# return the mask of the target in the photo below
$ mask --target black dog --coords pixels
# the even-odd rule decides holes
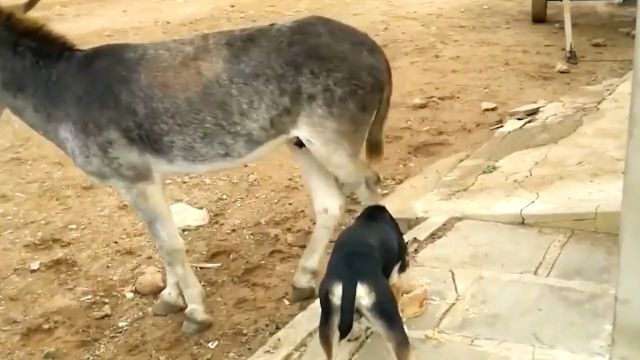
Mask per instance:
[[[391,287],[408,268],[408,256],[407,247],[397,222],[383,205],[373,205],[364,209],[354,222],[339,235],[328,263],[327,270],[319,288],[319,295],[321,310],[319,329],[320,342],[328,359],[333,359],[334,346],[340,344],[352,332],[355,312],[362,314],[368,321],[374,330],[382,334],[398,360],[410,360],[410,344],[399,310],[396,296]]]

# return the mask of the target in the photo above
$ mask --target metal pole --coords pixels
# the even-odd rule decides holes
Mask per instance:
[[[623,197],[621,209],[621,221],[619,235],[620,265],[618,279],[611,360],[640,360],[640,35],[635,40],[630,113],[628,129],[628,139],[624,174]],[[640,8],[636,8],[636,33],[640,34]]]

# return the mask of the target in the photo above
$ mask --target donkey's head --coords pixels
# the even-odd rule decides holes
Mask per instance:
[[[25,14],[31,10],[38,4],[40,0],[27,0],[25,3],[5,6],[3,7],[5,12],[6,11],[21,14]],[[4,111],[5,107],[0,102],[0,117]]]
[[[62,35],[55,32],[50,29],[44,24],[32,18],[24,15],[37,5],[40,0],[28,0],[22,4],[9,6],[0,6],[0,51],[6,52],[10,52],[14,55],[20,57],[29,56],[40,57],[41,60],[55,58],[70,50],[75,50],[76,46]]]
[[[24,72],[18,67],[19,63],[34,64],[39,56],[41,59],[58,57],[65,51],[76,48],[73,44],[62,36],[48,29],[44,24],[25,16],[25,14],[34,8],[41,0],[27,0],[23,3],[9,6],[0,6],[0,61],[3,67],[0,73],[0,80],[4,81],[9,74]],[[5,108],[4,99],[0,99],[0,115]]]

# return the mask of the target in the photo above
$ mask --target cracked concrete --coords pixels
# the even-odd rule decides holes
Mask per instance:
[[[403,282],[411,287],[426,285],[429,290],[428,311],[420,316],[406,321],[407,330],[418,358],[467,359],[603,360],[609,358],[615,295],[614,287],[618,265],[618,250],[615,236],[574,230],[543,228],[468,220],[458,222],[439,239],[428,243],[414,258]],[[278,335],[251,360],[307,360],[323,358],[317,334],[310,324],[319,320],[316,302]],[[338,352],[346,359],[386,359],[384,343],[379,335],[367,330],[359,340],[346,343]],[[408,240],[419,242],[425,241],[447,221],[441,217],[418,230]],[[298,337],[282,340],[295,333]]]
[[[551,103],[544,107],[538,117],[544,120],[538,120],[508,134],[496,135],[499,140],[491,142],[469,157],[436,184],[437,188],[428,193],[414,204],[416,216],[448,215],[464,218],[518,224],[526,224],[613,233],[617,233],[618,228],[626,138],[626,132],[631,84],[631,78],[628,74],[618,82],[608,82],[598,87],[587,87],[578,93],[585,97],[576,96],[566,98],[563,103]],[[518,138],[524,143],[504,147],[504,140],[513,137]],[[521,131],[529,128],[545,133],[539,137]],[[551,141],[545,145],[524,149],[523,144],[530,146],[542,143],[547,140]],[[489,161],[494,171],[481,171]],[[532,139],[524,142],[523,134]]]

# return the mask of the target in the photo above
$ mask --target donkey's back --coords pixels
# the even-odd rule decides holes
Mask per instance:
[[[80,52],[67,71],[74,72],[76,76],[66,76],[67,81],[85,79],[66,85],[65,97],[76,111],[67,120],[76,137],[90,139],[95,152],[102,139],[110,144],[117,143],[124,154],[141,153],[160,171],[177,171],[208,170],[231,166],[244,162],[288,138],[298,137],[305,143],[317,142],[344,143],[351,151],[360,150],[375,113],[384,101],[385,89],[391,88],[387,60],[379,46],[367,35],[347,25],[327,18],[315,16],[285,23],[204,34],[191,38],[144,44],[120,44],[100,46]]]

